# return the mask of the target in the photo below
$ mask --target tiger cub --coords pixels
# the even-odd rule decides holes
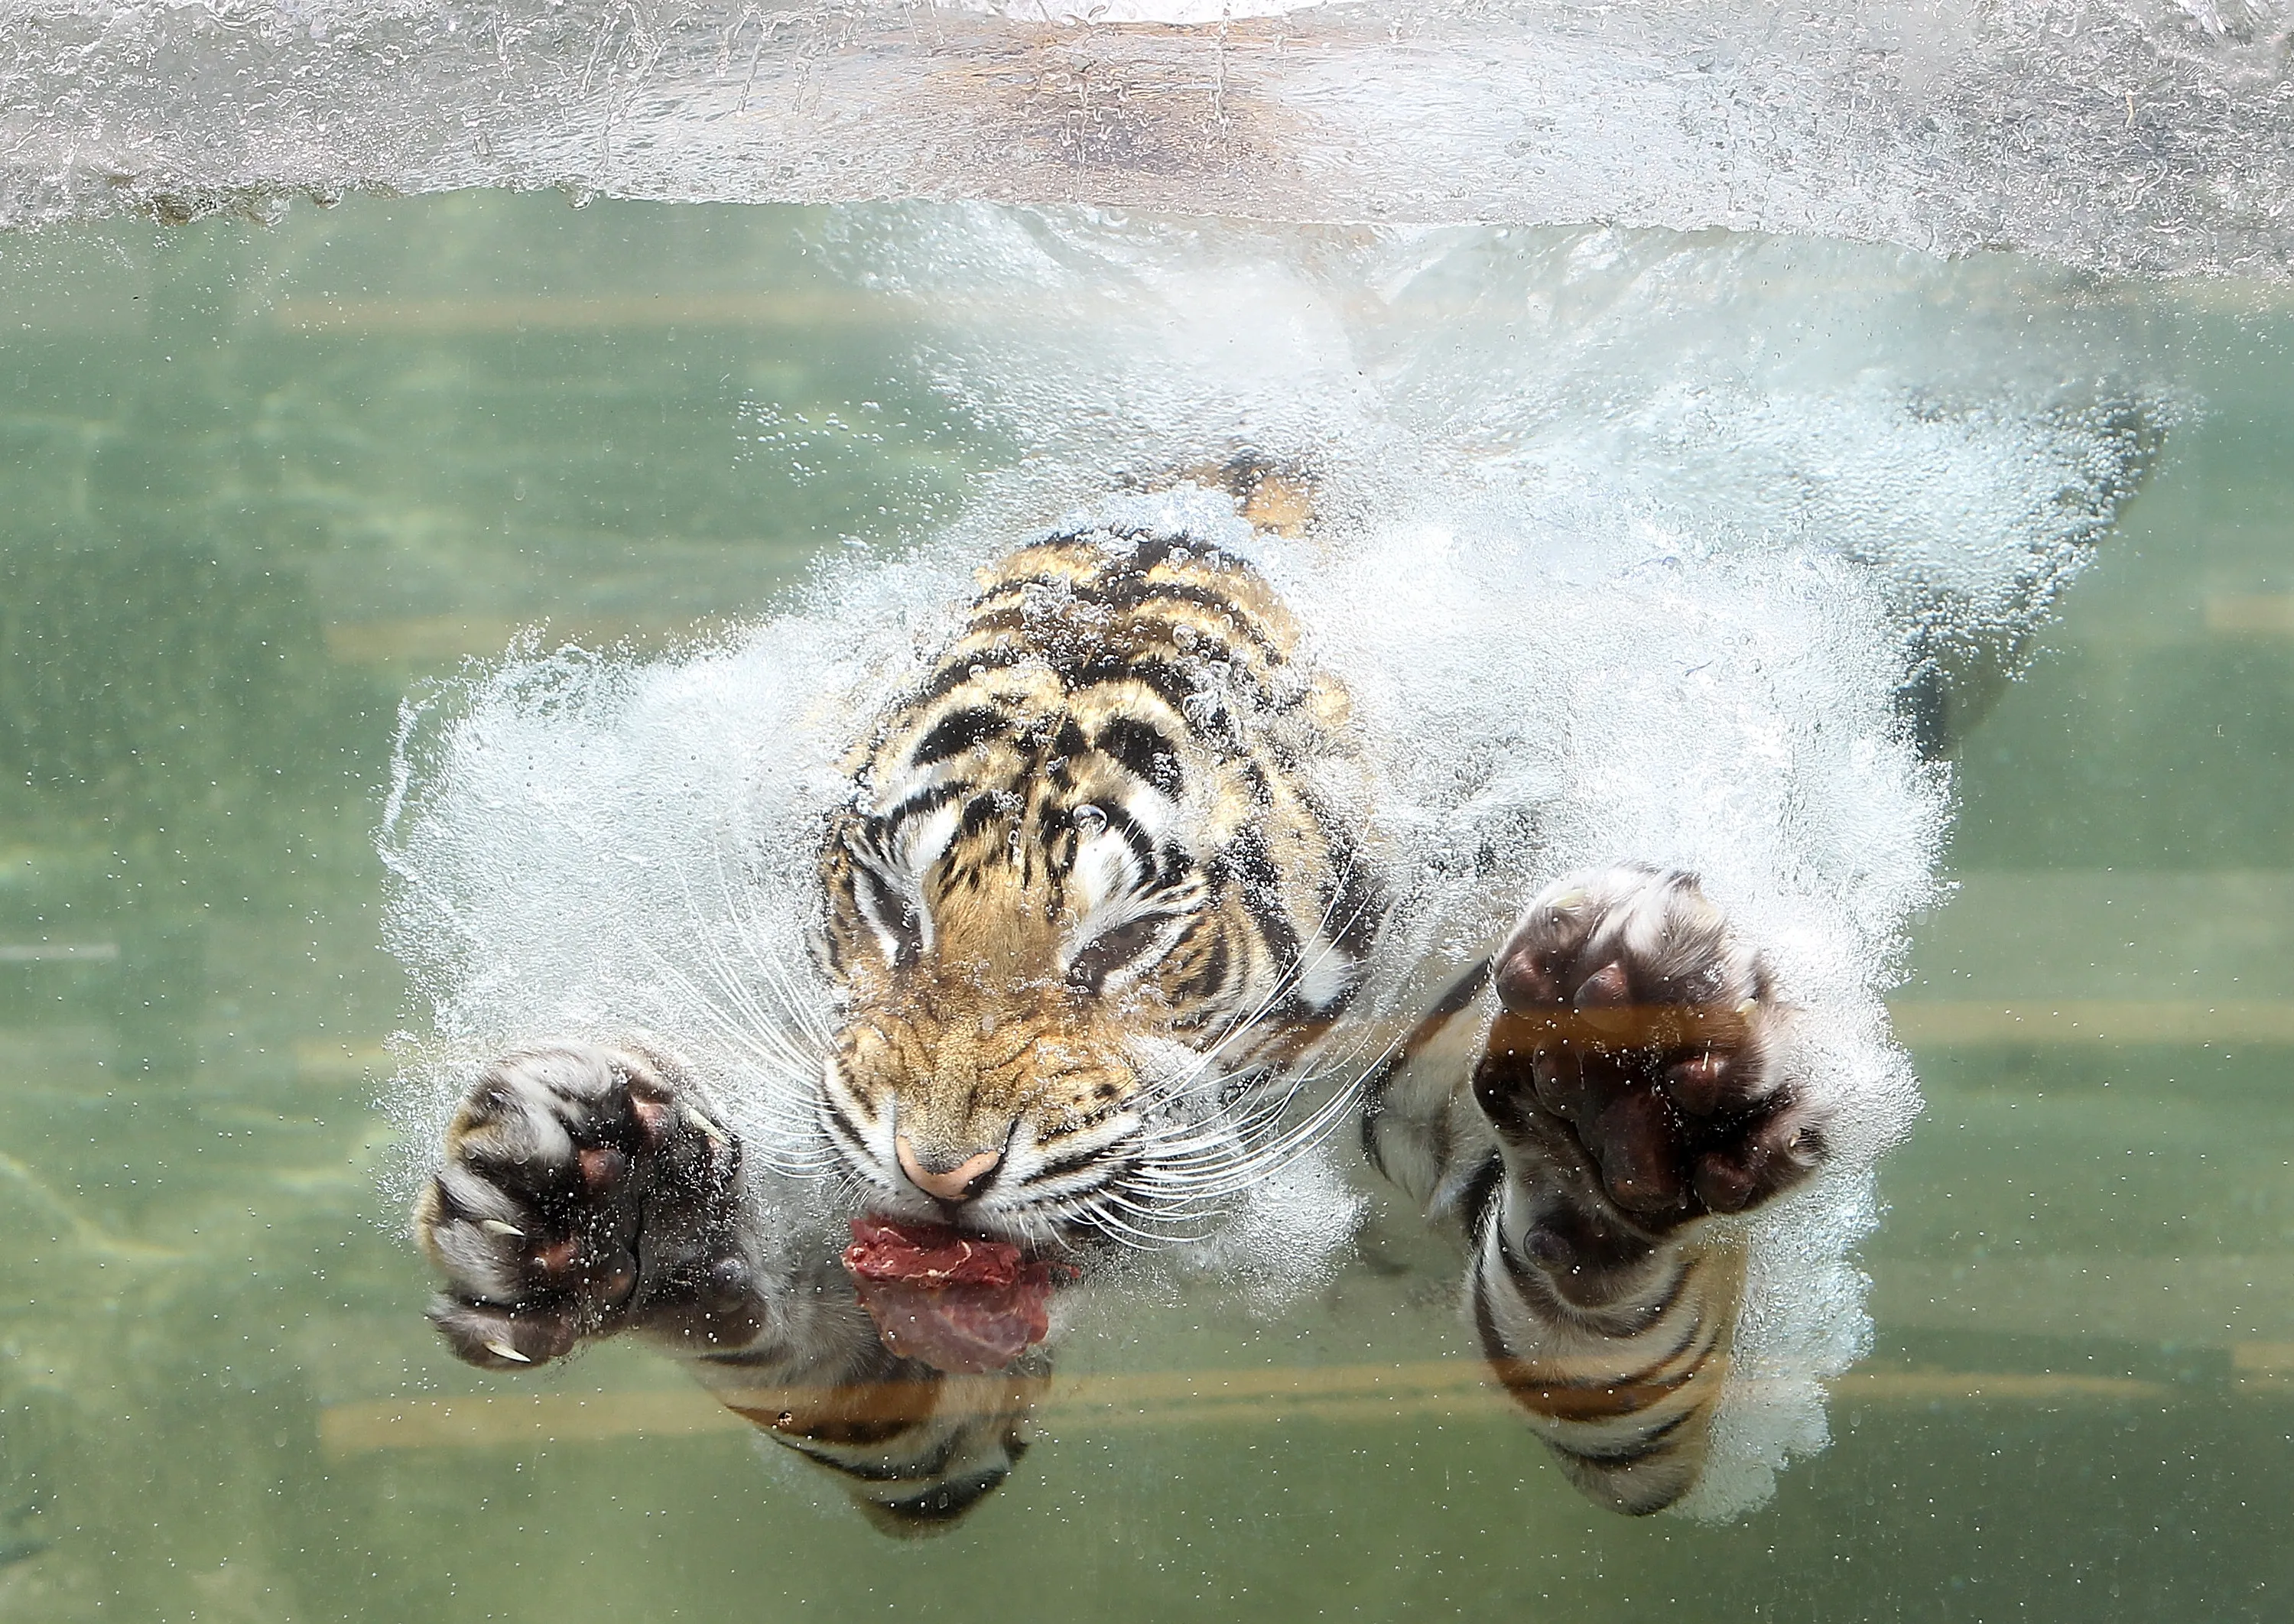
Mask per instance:
[[[928,678],[887,704],[848,759],[851,794],[824,832],[818,960],[841,1009],[814,1105],[841,1212],[1065,1267],[1111,1242],[1150,1246],[1264,1169],[1282,1102],[1335,1065],[1329,1046],[1388,918],[1346,692],[1312,660],[1292,614],[1251,564],[1175,524],[1084,524],[1029,543],[991,566]],[[1684,874],[1624,866],[1562,878],[1530,901],[1509,936],[1438,998],[1354,1087],[1370,1162],[1468,1242],[1465,1301],[1493,1373],[1583,1490],[1630,1514],[1667,1506],[1696,1483],[1723,1372],[1745,1262],[1706,1218],[1749,1209],[1806,1176],[1825,1154],[1824,1122],[1778,1076],[1777,1001],[1764,964]],[[414,1222],[445,1282],[430,1315],[459,1355],[492,1368],[543,1363],[593,1336],[632,1330],[669,1350],[766,1433],[837,1474],[882,1526],[908,1531],[959,1516],[1009,1473],[1049,1356],[1033,1339],[990,1360],[925,1356],[879,1322],[818,1235],[798,1235],[715,1104],[665,1047],[540,1046],[500,1060],[468,1092]]]

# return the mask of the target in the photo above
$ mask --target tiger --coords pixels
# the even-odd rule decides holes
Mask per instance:
[[[1554,877],[1510,911],[1511,929],[1437,987],[1375,1053],[1342,1039],[1380,942],[1404,909],[1368,808],[1375,792],[1350,696],[1261,568],[1179,518],[1084,518],[1035,537],[983,568],[923,678],[889,698],[856,736],[818,845],[814,962],[837,1011],[804,1125],[836,1214],[922,1228],[1086,1276],[1110,1246],[1153,1246],[1299,1138],[1281,1125],[1318,1089],[1354,1115],[1366,1164],[1463,1248],[1461,1305],[1492,1376],[1580,1491],[1632,1516],[1675,1506],[1700,1481],[1728,1375],[1747,1270],[1741,1220],[1810,1180],[1827,1161],[1837,1123],[1792,1059],[1794,1012],[1765,954],[1685,872],[1631,860]],[[758,1192],[792,1148],[747,1145],[672,1042],[639,1033],[619,1043],[544,1043],[501,1056],[469,1084],[412,1216],[419,1244],[444,1280],[427,1312],[454,1353],[484,1369],[534,1369],[602,1336],[633,1334],[677,1359],[736,1414],[837,1481],[886,1532],[931,1532],[964,1516],[1014,1470],[1052,1368],[1049,1339],[977,1364],[923,1357],[879,1318],[848,1268]],[[1255,469],[1224,485],[1259,537],[1276,546],[1312,531],[1300,478]]]

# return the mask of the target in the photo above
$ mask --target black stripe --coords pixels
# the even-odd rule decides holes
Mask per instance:
[[[1247,822],[1225,851],[1225,858],[1240,882],[1238,890],[1245,907],[1258,930],[1278,975],[1288,977],[1297,965],[1300,946],[1298,935],[1281,904],[1281,877],[1273,858],[1262,821]]]
[[[1698,1411],[1693,1407],[1656,1425],[1639,1441],[1610,1449],[1587,1450],[1547,1439],[1548,1445],[1558,1452],[1583,1464],[1603,1468],[1623,1468],[1644,1463],[1666,1449],[1671,1435],[1696,1418]]]
[[[1174,553],[1184,548],[1191,559],[1215,569],[1256,573],[1249,561],[1213,541],[1139,525],[1115,524],[1090,525],[1054,532],[1021,549],[1023,553],[1037,547],[1067,548],[1083,554],[1088,563],[1100,571],[1144,573],[1171,560]],[[1107,548],[1107,540],[1121,540],[1135,543],[1127,553],[1117,554]]]
[[[1078,1119],[1054,1122],[1038,1129],[1037,1135],[1038,1145],[1045,1144],[1091,1130],[1110,1116],[1127,1108],[1127,1102],[1119,1101],[1102,1105]],[[1107,1153],[1113,1147],[1102,1147],[1089,1153],[1094,1157]]]
[[[1256,617],[1235,598],[1214,588],[1174,581],[1152,581],[1128,569],[1079,580],[1053,573],[1009,578],[972,601],[966,635],[1003,630],[1030,636],[1025,598],[1029,588],[1060,592],[1082,607],[1133,617],[1155,607],[1184,605],[1209,611],[1226,624],[1205,634],[1232,652],[1241,644],[1257,652],[1264,664],[1271,669],[1286,663],[1286,652],[1257,623]],[[1173,642],[1177,621],[1167,616],[1146,625],[1160,627],[1164,640]],[[1190,629],[1204,632],[1191,621]]]
[[[1677,1304],[1693,1271],[1688,1264],[1675,1261],[1672,1278],[1661,1288],[1654,1303],[1645,1303],[1625,1315],[1613,1317],[1613,1311],[1579,1307],[1561,1296],[1541,1270],[1517,1256],[1501,1229],[1495,1238],[1500,1261],[1518,1293],[1532,1301],[1533,1311],[1543,1318],[1565,1321],[1597,1331],[1600,1335],[1621,1340],[1644,1334]],[[1487,1256],[1486,1249],[1476,1253],[1477,1260]],[[1484,1266],[1476,1263],[1477,1276]]]
[[[1021,644],[953,655],[907,702],[905,708],[915,709],[943,697],[976,676],[1040,662],[1043,657],[1040,650]]]
[[[1120,563],[1127,571],[1143,575],[1172,560],[1173,554],[1183,549],[1188,553],[1190,561],[1205,564],[1213,569],[1249,574],[1256,572],[1246,559],[1212,542],[1188,536],[1125,527],[1114,529],[1111,533],[1136,543],[1135,549]]]
[[[1547,1376],[1533,1362],[1514,1355],[1505,1362],[1517,1368],[1528,1368],[1520,1383],[1506,1382],[1507,1386],[1559,1393],[1613,1392],[1620,1389],[1645,1391],[1648,1396],[1637,1409],[1609,1418],[1622,1419],[1625,1414],[1639,1414],[1686,1386],[1702,1372],[1705,1356],[1711,1353],[1714,1341],[1704,1336],[1702,1320],[1692,1325],[1688,1335],[1668,1353],[1636,1372],[1585,1377]],[[1695,1348],[1697,1356],[1684,1371],[1659,1381],[1655,1373]]]
[[[1365,1159],[1375,1172],[1382,1177],[1391,1178],[1385,1159],[1379,1145],[1379,1122],[1384,1113],[1382,1101],[1366,1098],[1358,1123],[1361,1147]]]
[[[1047,1162],[1021,1181],[1022,1187],[1045,1182],[1070,1173],[1086,1168],[1121,1151],[1119,1143],[1094,1147],[1087,1150]],[[1126,1169],[1118,1168],[1102,1179],[1102,1184],[1111,1181],[1116,1175]],[[1104,1116],[1112,1113],[1111,1109],[1099,1114],[1094,1120],[1103,1120]]]
[[[822,1108],[828,1118],[833,1131],[841,1131],[848,1141],[850,1148],[865,1156],[868,1153],[866,1138],[836,1101],[824,1093],[821,1097]]]
[[[961,1432],[953,1433],[935,1449],[917,1460],[901,1464],[852,1463],[798,1441],[800,1436],[776,1430],[771,1436],[804,1457],[846,1476],[866,1482],[906,1482],[937,1477],[945,1471],[964,1441]],[[919,1422],[902,1427],[904,1432]]]
[[[1470,1238],[1476,1248],[1477,1258],[1489,1225],[1495,1221],[1500,1206],[1499,1197],[1506,1171],[1500,1153],[1492,1149],[1468,1182],[1460,1198]]]
[[[1231,956],[1225,932],[1218,930],[1213,936],[1202,968],[1177,988],[1182,995],[1199,999],[1207,999],[1224,990],[1229,969]]]
[[[874,928],[893,937],[892,958],[896,963],[908,963],[922,951],[922,924],[916,907],[903,895],[895,892],[888,881],[874,871],[863,869],[856,876],[855,900]]]
[[[1169,738],[1157,727],[1134,717],[1119,716],[1102,725],[1094,742],[1097,749],[1145,783],[1167,794],[1176,795],[1182,786],[1182,771],[1177,751]]]
[[[912,766],[922,767],[963,752],[1010,731],[1009,722],[1002,713],[982,707],[970,707],[949,713],[934,725],[915,749],[910,758]]]
[[[1133,680],[1148,688],[1176,712],[1186,716],[1188,705],[1202,690],[1194,675],[1170,662],[1150,654],[1128,656],[1095,649],[1072,651],[1086,656],[1078,660],[1065,658],[1062,651],[1053,651],[1048,663],[1070,694],[1099,686]]]
[[[1227,620],[1236,634],[1273,665],[1282,663],[1285,654],[1256,622],[1255,617],[1232,597],[1212,589],[1178,582],[1149,581],[1138,576],[1124,576],[1078,589],[1078,597],[1094,599],[1114,612],[1135,612],[1160,603],[1188,605],[1209,610]]]
[[[1134,881],[1156,874],[1159,867],[1157,854],[1152,840],[1135,818],[1119,804],[1100,802],[1095,804],[1105,817],[1108,826],[1122,836],[1136,861],[1138,871]]]
[[[1322,832],[1334,877],[1324,888],[1325,916],[1339,922],[1331,942],[1357,960],[1367,956],[1382,916],[1379,877],[1363,862],[1352,840],[1334,830],[1318,805],[1312,809]]]
[[[879,849],[877,856],[888,856],[882,849],[905,821],[930,812],[969,792],[972,786],[962,781],[943,781],[911,793],[888,810],[867,820],[867,832]]]
[[[961,1515],[1005,1480],[1009,1468],[997,1466],[969,1478],[945,1482],[922,1495],[891,1502],[878,1502],[883,1509],[915,1522],[949,1522]]]
[[[1501,1384],[1533,1413],[1541,1413],[1519,1396],[1516,1383],[1506,1380],[1503,1370],[1524,1363],[1496,1327],[1489,1298],[1485,1269],[1477,1266],[1473,1271],[1471,1296],[1474,1325],[1485,1356]],[[1695,1339],[1701,1322],[1674,1351],[1647,1368],[1640,1377],[1623,1376],[1609,1379],[1537,1379],[1534,1386],[1555,1391],[1588,1391],[1647,1384],[1647,1374],[1681,1354]],[[1640,1454],[1592,1455],[1556,1443],[1551,1446],[1596,1465],[1630,1465],[1654,1450]],[[1676,1392],[1702,1370],[1702,1358],[1685,1374],[1662,1384],[1664,1395]],[[1660,1440],[1696,1412],[1695,1407],[1661,1425],[1652,1436]],[[1547,1417],[1559,1424],[1567,1425],[1566,1418]]]
[[[993,820],[998,811],[998,799],[995,793],[984,792],[972,797],[964,808],[956,839],[961,840],[975,835]]]
[[[1444,1019],[1463,1010],[1479,992],[1492,973],[1492,960],[1485,956],[1471,966],[1444,993],[1428,1011],[1429,1019]]]
[[[434,1174],[432,1185],[441,1226],[453,1222],[476,1223],[482,1222],[477,1214],[453,1197],[442,1177]]]

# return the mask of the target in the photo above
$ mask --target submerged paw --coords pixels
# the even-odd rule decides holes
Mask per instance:
[[[1761,957],[1740,942],[1691,876],[1623,867],[1571,878],[1548,889],[1532,905],[1493,962],[1501,1010],[1474,1083],[1478,1101],[1501,1133],[1516,1141],[1536,1141],[1596,1184],[1606,1199],[1641,1228],[1662,1230],[1707,1214],[1742,1212],[1800,1180],[1823,1155],[1820,1121],[1777,1077],[1779,1009]]]
[[[429,1315],[461,1358],[498,1368],[543,1362],[568,1352],[581,1337],[613,1328],[637,1300],[660,1234],[695,1227],[659,1222],[663,1206],[721,1205],[729,1200],[738,1166],[738,1143],[664,1064],[648,1056],[582,1044],[525,1051],[491,1066],[470,1090],[447,1133],[446,1160],[417,1205],[418,1238],[447,1280]]]

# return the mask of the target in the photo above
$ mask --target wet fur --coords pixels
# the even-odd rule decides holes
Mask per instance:
[[[1052,1250],[1159,1244],[1286,1156],[1304,1131],[1281,1109],[1325,1060],[1320,1045],[1352,998],[1388,905],[1371,846],[1348,702],[1261,575],[1241,558],[1182,532],[1085,527],[1029,544],[983,572],[961,628],[920,686],[889,703],[847,763],[852,791],[824,836],[819,964],[840,1003],[818,1098],[818,1147],[764,1147],[776,1165],[818,1156],[847,1184],[855,1210],[940,1220]],[[1623,1512],[1657,1510],[1695,1484],[1724,1374],[1745,1260],[1712,1216],[1749,1209],[1803,1177],[1824,1156],[1823,1122],[1775,1075],[1779,1011],[1768,970],[1685,875],[1624,866],[1558,881],[1362,1082],[1362,1141],[1371,1162],[1466,1242],[1465,1303],[1493,1369],[1582,1490]],[[1025,1444],[1023,1419],[1049,1363],[1040,1348],[1005,1376],[949,1377],[887,1352],[818,1239],[775,1234],[744,1200],[743,1147],[667,1049],[562,1045],[507,1057],[473,1086],[415,1226],[447,1283],[431,1314],[457,1353],[494,1368],[546,1362],[590,1336],[631,1331],[680,1356],[741,1415],[842,1482],[880,1525],[911,1532],[945,1526],[1001,1482]],[[1332,1085],[1306,1129],[1357,1097]]]

